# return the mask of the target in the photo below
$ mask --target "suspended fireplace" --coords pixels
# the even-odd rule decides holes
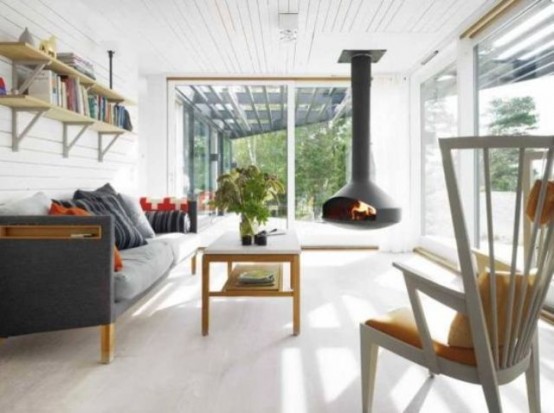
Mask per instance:
[[[401,219],[401,210],[385,192],[370,180],[370,100],[371,64],[378,62],[386,50],[344,50],[339,59],[339,63],[351,63],[352,121],[352,180],[323,204],[323,219],[328,222],[349,228],[368,229],[380,229],[398,223]]]

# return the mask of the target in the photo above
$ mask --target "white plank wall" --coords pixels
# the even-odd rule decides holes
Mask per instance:
[[[22,142],[18,152],[11,151],[11,110],[0,106],[0,202],[41,190],[53,196],[70,195],[76,188],[93,189],[109,181],[120,191],[139,193],[141,188],[139,177],[138,111],[136,107],[129,106],[135,133],[122,135],[100,163],[97,159],[98,136],[96,132],[88,130],[72,149],[68,158],[62,158],[62,123],[41,118]],[[136,54],[128,48],[118,27],[106,21],[100,13],[82,4],[69,0],[44,1],[38,0],[0,0],[0,41],[16,41],[23,29],[27,26],[38,45],[40,39],[54,35],[57,39],[57,51],[62,52],[73,52],[89,60],[94,64],[97,80],[108,86],[108,61],[107,50],[110,42],[117,45],[114,61],[114,88],[131,100],[137,101],[138,73]],[[4,78],[7,88],[11,88],[12,65],[10,60],[0,57],[0,76]],[[24,128],[31,116],[23,113],[20,117],[20,131]]]

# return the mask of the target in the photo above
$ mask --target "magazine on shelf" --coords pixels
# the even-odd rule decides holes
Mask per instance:
[[[239,274],[238,278],[239,284],[262,285],[273,284],[275,280],[275,275],[274,271],[270,270],[262,269],[251,269],[243,272]]]

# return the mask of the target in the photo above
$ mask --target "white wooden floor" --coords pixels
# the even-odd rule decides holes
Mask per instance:
[[[291,337],[291,305],[289,299],[220,299],[212,304],[210,337],[200,335],[200,278],[188,275],[188,263],[174,273],[158,291],[117,322],[116,360],[108,366],[98,364],[99,335],[96,328],[40,334],[10,339],[0,348],[0,412],[158,412],[214,413],[219,412],[255,413],[276,412],[298,413],[307,412],[360,412],[360,400],[358,323],[370,316],[407,303],[401,275],[390,266],[393,260],[413,261],[427,268],[435,268],[412,255],[392,255],[374,252],[334,253],[311,252],[302,255],[302,335]],[[392,354],[382,351],[377,372],[376,412],[485,412],[486,408],[480,388],[443,377],[427,379],[426,371]],[[554,327],[541,322],[541,372],[544,412],[554,412]],[[505,412],[526,412],[525,381],[521,378],[501,389]],[[433,271],[447,283],[455,283],[453,277],[445,272]],[[215,270],[222,278],[224,268],[215,266]]]

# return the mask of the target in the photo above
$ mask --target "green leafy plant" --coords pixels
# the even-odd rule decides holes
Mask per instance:
[[[220,210],[237,213],[241,215],[241,223],[240,228],[241,236],[255,235],[257,225],[266,223],[270,215],[268,203],[270,201],[278,199],[278,195],[284,193],[284,187],[281,181],[276,177],[267,173],[262,172],[258,167],[251,165],[245,168],[236,168],[227,173],[223,174],[218,177],[218,188],[211,204]]]

